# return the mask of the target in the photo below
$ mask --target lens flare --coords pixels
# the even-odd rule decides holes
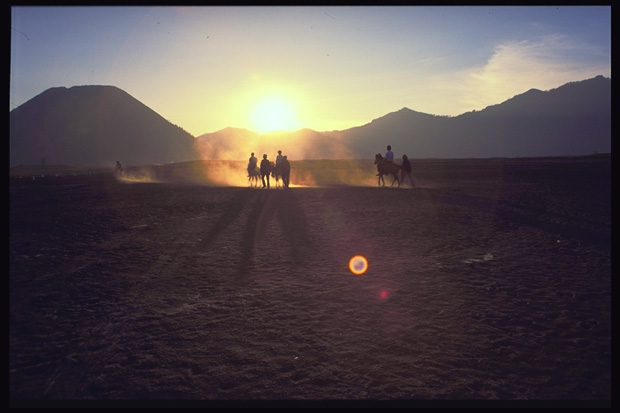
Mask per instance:
[[[350,260],[348,265],[351,272],[355,275],[361,275],[365,273],[368,269],[368,260],[362,255],[354,255]]]

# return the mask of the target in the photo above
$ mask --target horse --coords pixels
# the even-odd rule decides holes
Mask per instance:
[[[381,154],[376,154],[374,164],[377,165],[378,177],[378,184],[379,186],[382,182],[384,187],[385,185],[383,175],[393,175],[393,180],[391,186],[393,186],[394,182],[398,182],[398,187],[400,187],[400,176],[406,172],[402,166],[385,160]]]
[[[248,182],[249,186],[252,186],[257,187],[259,183],[260,179],[260,169],[257,167],[252,168],[248,167]]]
[[[281,165],[277,165],[273,162],[271,162],[272,177],[275,179],[275,186],[278,187],[279,187],[279,180],[282,176],[280,169],[281,169]]]

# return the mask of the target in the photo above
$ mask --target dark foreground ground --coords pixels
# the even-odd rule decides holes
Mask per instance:
[[[371,186],[339,185],[269,189],[205,185],[195,182],[126,183],[106,174],[10,178],[9,389],[12,406],[71,400],[93,401],[91,405],[122,400],[189,400],[254,403],[285,400],[303,406],[318,402],[386,403],[500,401],[611,405],[611,177],[610,156],[574,158],[421,161],[414,164],[415,187],[377,188],[371,164]],[[348,259],[357,253],[368,257],[369,271],[357,277],[348,270]],[[298,164],[298,177],[311,175],[311,166]]]

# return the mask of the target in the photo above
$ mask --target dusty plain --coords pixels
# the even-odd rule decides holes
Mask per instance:
[[[249,188],[242,174],[237,185],[220,184],[207,176],[219,164],[214,161],[127,169],[122,180],[109,171],[84,172],[11,170],[9,181],[9,386],[11,402],[14,406],[74,400],[105,406],[105,401],[197,401],[252,405],[280,401],[297,402],[293,406],[344,402],[389,403],[495,401],[583,402],[606,406],[611,401],[611,155],[569,158],[412,160],[414,185],[378,187],[372,161],[292,161],[291,187]],[[356,276],[347,268],[350,257],[363,254],[370,262],[366,273]]]

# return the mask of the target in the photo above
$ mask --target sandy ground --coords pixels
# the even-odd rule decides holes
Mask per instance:
[[[78,400],[184,400],[261,402],[270,401],[573,401],[610,402],[611,396],[611,156],[576,158],[414,161],[415,187],[378,187],[371,162],[363,185],[350,185],[294,186],[313,174],[337,176],[338,162],[319,168],[313,163],[293,163],[292,189],[204,185],[195,180],[163,179],[156,183],[120,181],[110,174],[10,178],[10,267],[9,370],[11,402]],[[350,257],[362,253],[370,262],[367,272],[356,276],[347,268]]]

